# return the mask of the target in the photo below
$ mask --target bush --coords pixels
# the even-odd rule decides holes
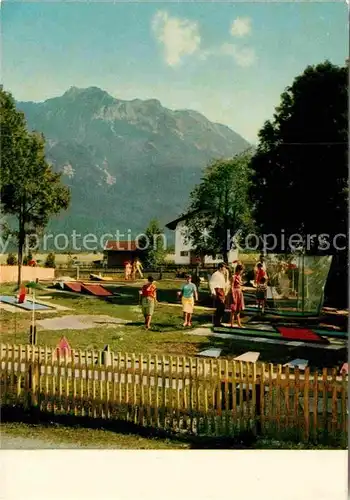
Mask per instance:
[[[12,266],[17,265],[17,260],[16,256],[12,253],[9,253],[7,257],[7,265],[8,265]]]
[[[45,267],[51,268],[55,268],[56,267],[55,258],[55,254],[53,253],[49,253],[46,259],[45,263]]]

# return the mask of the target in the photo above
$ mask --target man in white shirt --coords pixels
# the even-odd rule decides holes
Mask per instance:
[[[222,326],[222,319],[224,315],[225,311],[225,291],[226,287],[225,272],[226,269],[224,263],[220,263],[217,271],[213,273],[210,280],[209,285],[211,293],[214,299],[214,304],[216,309],[214,317],[214,326]]]

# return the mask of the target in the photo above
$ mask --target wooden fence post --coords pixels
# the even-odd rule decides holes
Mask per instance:
[[[29,343],[34,346],[37,342],[37,331],[36,326],[30,325]]]
[[[261,388],[262,381],[262,379],[261,375],[257,375],[256,379],[257,380],[252,382],[255,384],[255,413],[256,429],[257,435],[261,435],[262,430],[261,419],[261,393],[262,387]]]
[[[303,396],[304,402],[304,423],[305,427],[304,434],[304,439],[307,443],[309,441],[310,421],[309,399],[309,391],[310,389],[309,384],[309,380],[310,370],[307,366],[304,373],[304,392]]]
[[[29,399],[29,405],[30,409],[35,409],[38,407],[39,399],[38,395],[40,371],[40,366],[39,362],[32,362],[29,367],[29,395],[28,393]]]

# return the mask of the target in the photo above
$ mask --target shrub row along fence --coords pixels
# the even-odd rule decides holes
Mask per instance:
[[[0,344],[1,358],[1,404],[38,409],[43,412],[97,418],[124,420],[140,425],[176,432],[208,436],[233,436],[240,432],[249,430],[261,435],[279,438],[296,438],[300,441],[312,440],[347,444],[347,396],[348,380],[347,375],[337,376],[336,368],[330,373],[325,369],[320,373],[310,373],[307,368],[304,373],[278,365],[211,359],[88,351],[73,351],[62,356],[54,349],[28,345],[10,345]]]

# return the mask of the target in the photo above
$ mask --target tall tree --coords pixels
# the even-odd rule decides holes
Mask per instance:
[[[199,255],[210,255],[214,257],[219,253],[223,255],[224,262],[228,262],[228,255],[234,243],[233,237],[239,231],[243,232],[252,226],[251,211],[251,206],[248,195],[250,183],[250,169],[249,165],[251,157],[250,152],[245,152],[235,156],[231,159],[222,159],[214,161],[206,168],[201,183],[195,187],[190,196],[190,203],[189,210],[192,214],[186,222],[187,232],[186,237],[192,244],[195,252]]]
[[[0,137],[1,153],[1,168],[0,185],[6,184],[9,179],[10,174],[13,165],[17,163],[21,154],[21,141],[27,134],[26,122],[25,119],[24,114],[16,110],[15,102],[11,94],[0,87],[0,129],[1,133]]]
[[[343,307],[347,307],[347,291],[348,204],[348,67],[340,67],[327,62],[313,66],[308,66],[283,93],[272,120],[267,121],[259,133],[259,142],[257,150],[252,160],[252,167],[254,172],[251,195],[254,200],[254,218],[261,233],[273,233],[278,237],[284,231],[286,245],[291,234],[300,234],[303,238],[306,252],[314,253],[335,254],[326,288],[326,296],[329,304]],[[327,240],[320,244],[320,239],[311,235],[320,235],[328,235]]]
[[[47,224],[51,216],[58,214],[62,210],[68,208],[70,197],[69,189],[61,183],[61,175],[54,172],[45,159],[45,141],[43,136],[34,132],[29,132],[26,128],[23,115],[17,112],[13,98],[10,94],[0,89],[1,114],[2,118],[1,151],[2,174],[1,187],[1,204],[3,212],[17,219],[17,229],[8,228],[9,233],[16,237],[18,245],[18,286],[21,282],[21,269],[23,261],[23,251],[27,238],[42,231]]]
[[[314,252],[319,244],[317,238],[311,239],[311,235],[328,234],[331,241],[337,233],[347,233],[347,188],[348,170],[347,161],[348,139],[347,96],[348,74],[347,68],[336,66],[328,62],[314,66],[308,66],[282,94],[280,104],[276,109],[272,120],[267,121],[259,133],[259,142],[257,150],[252,160],[252,167],[254,171],[251,195],[254,200],[254,217],[261,232],[279,235],[284,231],[286,238],[295,233],[309,239],[307,250]],[[332,251],[324,246],[325,253]],[[343,244],[345,240],[339,240],[339,245]]]
[[[166,245],[166,239],[157,219],[152,219],[149,224],[145,232],[145,237],[140,239],[140,246],[143,250],[143,260],[146,266],[150,268],[155,268],[164,263],[165,258],[167,250]]]

